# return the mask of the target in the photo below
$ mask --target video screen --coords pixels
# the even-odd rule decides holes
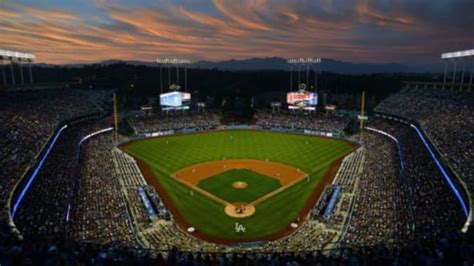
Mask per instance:
[[[316,93],[308,92],[290,92],[288,93],[287,94],[287,100],[288,108],[291,109],[315,110],[315,106],[317,105],[317,95]]]
[[[178,108],[183,106],[189,104],[191,100],[191,94],[186,92],[168,92],[170,93],[165,93],[160,95],[160,104],[161,106]]]

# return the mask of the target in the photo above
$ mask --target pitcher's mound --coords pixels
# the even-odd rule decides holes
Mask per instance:
[[[243,218],[248,217],[254,214],[255,212],[255,207],[254,205],[243,202],[235,202],[237,203],[233,203],[226,206],[225,209],[226,214],[232,217],[237,218]]]
[[[247,187],[249,185],[246,182],[238,181],[236,182],[235,182],[232,184],[233,188],[239,189],[243,189]]]

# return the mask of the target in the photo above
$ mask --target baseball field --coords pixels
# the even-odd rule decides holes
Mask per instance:
[[[179,226],[185,231],[190,227],[195,228],[193,235],[210,241],[228,243],[278,239],[296,229],[289,224],[302,222],[324,187],[332,180],[343,157],[352,151],[356,147],[351,143],[336,139],[293,134],[258,131],[236,130],[232,131],[217,131],[202,133],[168,136],[132,141],[120,147],[135,158],[148,183],[154,186]]]

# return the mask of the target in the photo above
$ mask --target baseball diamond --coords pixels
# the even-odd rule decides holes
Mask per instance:
[[[221,174],[209,177],[199,182],[197,186],[229,202],[251,202],[283,186],[278,179],[256,173],[248,170],[236,169],[232,169]]]
[[[355,145],[346,141],[330,138],[262,131],[234,130],[158,137],[132,141],[120,147],[135,158],[148,183],[156,188],[167,207],[182,230],[191,226],[196,229],[188,233],[202,239],[218,243],[231,243],[278,239],[296,230],[290,226],[293,222],[304,222],[308,211],[317,199],[322,190],[332,179],[343,157],[353,151]],[[246,228],[245,232],[236,232],[235,226],[236,221]],[[238,189],[234,187],[235,182],[242,182],[247,186]]]

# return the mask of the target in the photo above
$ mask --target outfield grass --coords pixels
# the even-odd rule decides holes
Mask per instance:
[[[251,171],[242,169],[234,169],[229,171],[213,176],[199,182],[197,186],[231,203],[236,202],[251,202],[281,187],[280,180]],[[241,181],[247,183],[248,187],[241,189],[233,188],[233,182]]]
[[[294,220],[307,201],[332,162],[337,159],[352,151],[352,147],[345,142],[335,139],[261,131],[216,131],[200,134],[194,134],[171,136],[141,140],[127,146],[126,151],[148,164],[160,183],[185,219],[199,231],[219,238],[235,239],[263,237],[278,232]],[[169,175],[187,166],[209,161],[222,160],[223,158],[230,159],[245,159],[268,160],[285,164],[301,169],[309,174],[309,180],[301,182],[293,186],[256,206],[256,213],[252,216],[240,219],[227,216],[224,211],[224,206],[198,193],[190,193],[190,188],[172,179]],[[245,226],[247,230],[244,234],[235,232],[234,228],[236,222]]]

